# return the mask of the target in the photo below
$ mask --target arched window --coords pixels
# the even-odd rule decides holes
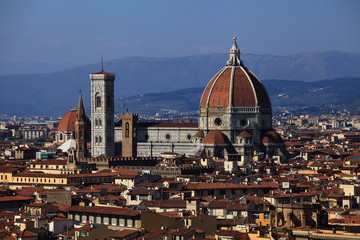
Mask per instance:
[[[128,138],[129,136],[129,124],[127,121],[125,124],[125,137]]]
[[[102,141],[102,137],[100,135],[99,137],[99,143],[103,142]]]
[[[107,96],[107,101],[106,105],[107,107],[111,107],[111,100],[110,96]]]
[[[60,133],[59,138],[60,141],[64,140],[63,139],[63,133]]]
[[[99,126],[103,125],[102,124],[102,120],[100,119],[98,119]]]
[[[95,126],[98,126],[98,119],[96,117],[95,122]]]
[[[95,143],[99,142],[98,141],[98,136],[95,136]]]
[[[95,108],[97,108],[101,107],[101,98],[100,93],[96,93],[95,96]]]

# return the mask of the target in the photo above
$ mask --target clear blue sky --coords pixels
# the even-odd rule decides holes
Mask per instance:
[[[126,1],[114,0],[99,1],[85,0],[0,0],[0,62],[28,61],[54,63],[71,63],[84,64],[98,62],[100,54],[104,54],[105,60],[128,56],[173,57],[213,53],[227,53],[232,44],[233,35],[236,34],[241,51],[245,53],[283,55],[307,52],[315,52],[333,50],[360,53],[360,0],[301,0],[297,1],[281,0],[253,0],[245,1],[235,0],[231,1],[191,0],[145,0],[141,1],[133,0]]]

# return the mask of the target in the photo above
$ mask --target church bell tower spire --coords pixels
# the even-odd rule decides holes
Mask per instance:
[[[76,160],[82,159],[86,157],[87,157],[87,146],[88,132],[86,131],[88,122],[86,122],[87,118],[85,114],[84,106],[83,104],[81,90],[80,93],[79,102],[78,106],[76,119],[75,124],[75,132],[76,152]]]

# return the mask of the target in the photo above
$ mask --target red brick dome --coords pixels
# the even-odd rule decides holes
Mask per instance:
[[[75,131],[75,123],[77,115],[77,110],[71,110],[64,115],[59,123],[58,128],[57,130],[60,131],[64,132],[71,131]]]
[[[259,79],[249,70],[245,67],[240,59],[240,51],[237,46],[235,37],[234,44],[230,51],[230,58],[226,66],[219,71],[210,81],[204,91],[200,103],[200,108],[215,108],[238,107],[252,107],[271,108],[271,103],[269,97],[265,88]]]

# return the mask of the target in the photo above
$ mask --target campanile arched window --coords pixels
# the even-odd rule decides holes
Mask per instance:
[[[95,96],[95,108],[97,108],[101,107],[101,98],[100,93],[96,93]]]
[[[127,121],[125,124],[125,137],[128,138],[129,136],[129,124]]]

